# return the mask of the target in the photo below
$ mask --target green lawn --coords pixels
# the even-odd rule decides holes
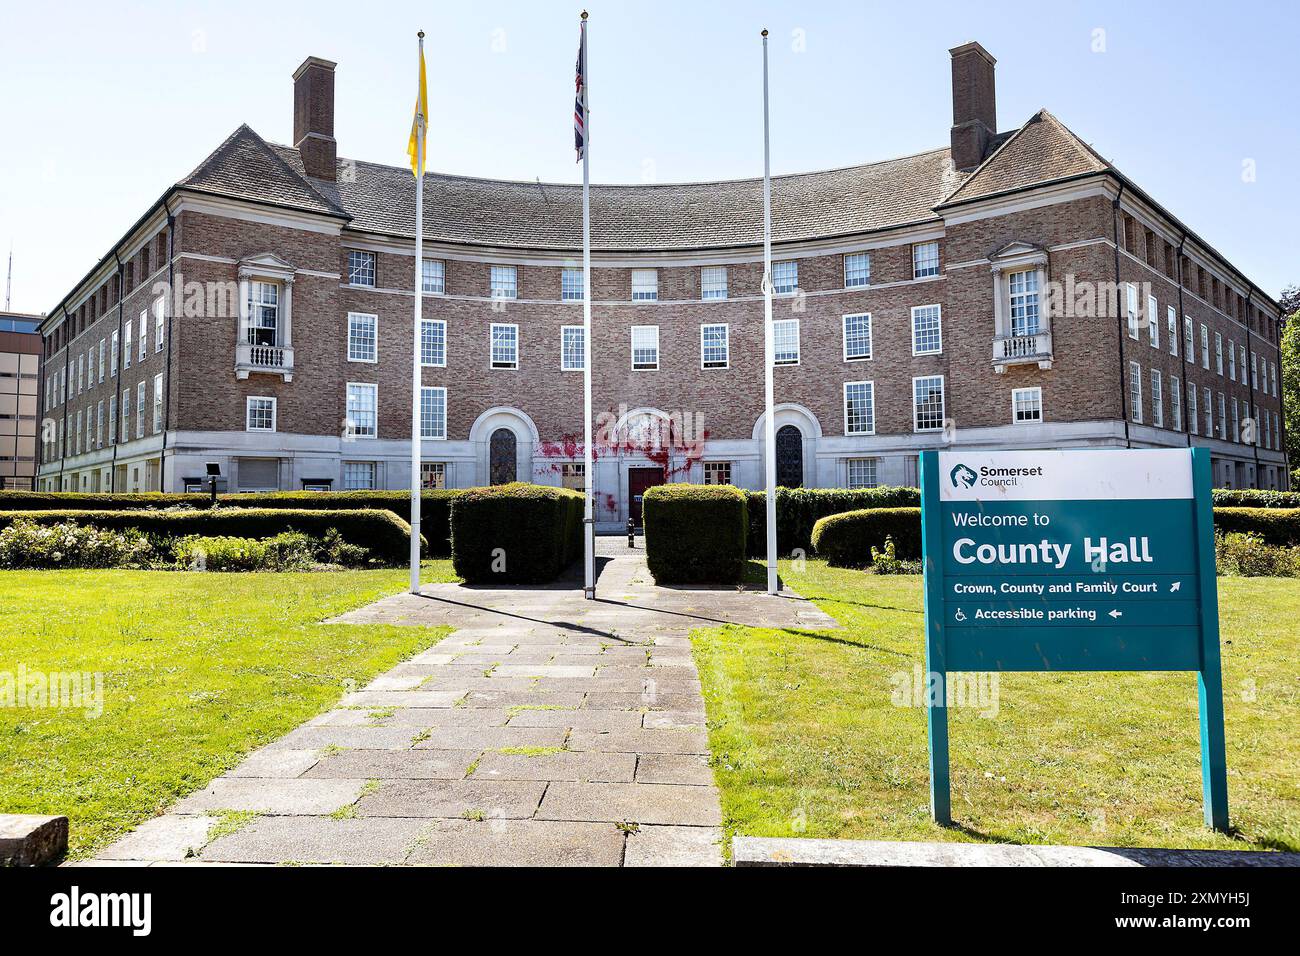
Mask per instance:
[[[84,857],[237,763],[243,754],[282,735],[336,702],[351,682],[363,682],[442,637],[446,628],[320,625],[320,620],[404,589],[408,573],[404,570],[241,574],[122,571],[0,572],[0,682],[24,665],[27,672],[97,672],[103,674],[103,713],[93,720],[81,709],[0,707],[0,812],[67,814],[71,821],[70,858]],[[449,561],[426,562],[424,581],[452,580]]]
[[[1043,843],[1300,850],[1300,678],[1300,582],[1284,579],[1220,578],[1231,837],[1216,834],[1202,825],[1196,685],[1195,674],[1001,674],[996,717],[981,717],[973,707],[950,710],[953,829],[940,828],[929,820],[925,711],[891,704],[891,696],[923,663],[921,578],[889,577],[836,569],[810,560],[802,571],[783,561],[783,579],[845,625],[842,631],[819,632],[728,627],[695,632],[693,642],[707,703],[712,748],[728,834],[912,840],[978,840]]]

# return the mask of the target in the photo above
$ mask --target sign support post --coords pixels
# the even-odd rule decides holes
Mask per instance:
[[[1196,535],[1198,542],[1211,541],[1210,548],[1198,548],[1198,560],[1202,594],[1200,630],[1201,638],[1198,690],[1204,819],[1207,826],[1225,833],[1228,829],[1226,755],[1217,592],[1217,573],[1213,543],[1212,468],[1209,448],[1193,448],[1192,453],[1193,483],[1195,499]]]
[[[925,623],[926,637],[925,663],[927,678],[927,723],[929,747],[930,797],[932,816],[936,823],[947,827],[951,822],[949,758],[944,626],[946,621],[942,613],[928,614],[930,607],[942,607],[944,585],[942,567],[937,558],[943,547],[940,508],[934,507],[922,510],[922,540],[924,560]],[[923,452],[921,466],[921,493],[923,501],[938,501],[940,480],[937,454]]]

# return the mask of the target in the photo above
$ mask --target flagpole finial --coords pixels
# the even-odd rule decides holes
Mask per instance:
[[[581,19],[585,21],[586,20],[588,19],[588,13],[585,9],[581,13]]]
[[[418,34],[418,38],[422,40],[425,36],[425,35],[424,31],[419,31]]]
[[[761,36],[764,38],[768,37],[769,33],[767,29],[763,29],[761,32]]]

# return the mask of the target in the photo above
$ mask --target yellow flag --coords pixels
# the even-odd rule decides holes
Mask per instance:
[[[418,177],[424,168],[427,145],[427,94],[425,60],[423,53],[423,42],[421,33],[419,60],[419,86],[408,146],[408,153],[413,174]],[[421,138],[421,131],[425,134]]]

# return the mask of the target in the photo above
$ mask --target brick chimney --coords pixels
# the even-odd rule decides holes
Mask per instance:
[[[334,71],[337,63],[313,56],[306,59],[293,74],[294,86],[294,121],[293,144],[300,152],[307,176],[333,182],[336,178],[337,145],[334,136]]]
[[[996,60],[976,41],[950,49],[952,74],[953,124],[951,131],[951,152],[955,168],[961,170],[972,169],[981,163],[988,154],[989,145],[996,134],[995,67]]]

